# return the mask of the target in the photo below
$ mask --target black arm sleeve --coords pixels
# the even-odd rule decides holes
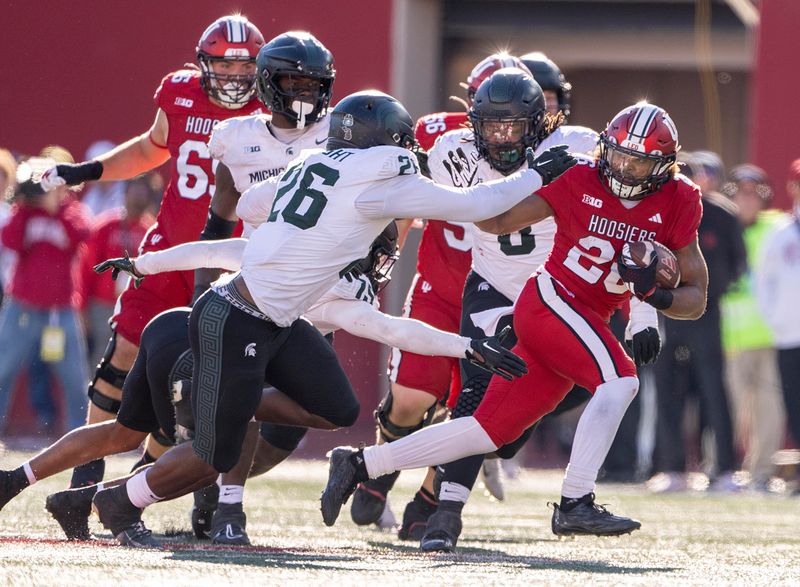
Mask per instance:
[[[220,240],[232,237],[237,221],[230,221],[218,216],[210,207],[205,226],[200,236],[200,240]]]

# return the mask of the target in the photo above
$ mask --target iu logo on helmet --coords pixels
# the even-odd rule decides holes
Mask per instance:
[[[255,357],[256,355],[256,343],[251,343],[247,344],[244,350],[244,356],[247,357]]]

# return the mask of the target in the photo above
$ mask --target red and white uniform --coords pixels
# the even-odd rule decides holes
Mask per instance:
[[[169,74],[163,79],[154,96],[155,103],[167,116],[169,129],[167,145],[171,156],[170,177],[156,221],[140,245],[140,253],[162,249],[178,244],[196,240],[204,227],[214,187],[215,164],[208,150],[207,143],[213,129],[220,122],[231,117],[257,113],[263,110],[263,105],[255,98],[242,108],[234,110],[225,108],[212,103],[202,88],[200,71],[180,70]],[[120,297],[112,319],[117,333],[138,345],[141,332],[149,320],[157,314],[168,309],[189,304],[191,300],[194,280],[192,271],[176,273],[165,273],[144,281],[138,290],[130,286]]]
[[[696,240],[702,209],[699,189],[680,175],[669,181],[658,191],[630,207],[606,190],[593,161],[583,160],[556,181],[537,192],[552,207],[557,227],[554,247],[541,272],[531,277],[517,300],[513,326],[519,340],[514,351],[528,363],[528,374],[509,383],[495,376],[474,416],[498,446],[512,442],[529,426],[554,409],[575,383],[593,392],[599,385],[621,377],[636,377],[636,367],[608,327],[609,316],[630,298],[630,293],[617,274],[616,261],[624,243],[640,240],[657,240],[673,250],[684,248]]]
[[[445,331],[458,333],[461,314],[461,301],[464,284],[471,265],[471,240],[467,231],[467,224],[434,220],[427,220],[418,251],[417,272],[404,307],[403,316],[413,318]],[[440,400],[449,394],[454,397],[460,386],[460,373],[458,359],[419,355],[394,348],[390,360],[390,380],[403,386],[428,392]],[[466,112],[452,113],[442,112],[424,116],[417,121],[415,128],[415,137],[423,149],[430,150],[438,137],[448,131],[463,127],[468,120]]]

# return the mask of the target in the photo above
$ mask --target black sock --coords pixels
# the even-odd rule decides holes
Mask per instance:
[[[26,474],[23,467],[21,466],[11,472],[11,480],[14,496],[30,485]]]
[[[445,500],[440,500],[438,507],[438,511],[450,511],[455,513],[461,515],[463,509],[465,505],[465,502]]]
[[[387,494],[393,487],[400,473],[399,471],[381,476],[375,479],[371,479],[366,483],[371,489],[376,490],[383,494]]]
[[[105,469],[105,461],[102,459],[97,459],[74,468],[72,478],[70,484],[70,488],[77,488],[96,484],[102,481]]]
[[[562,495],[559,507],[559,509],[565,512],[569,512],[577,506],[581,504],[591,504],[594,500],[594,493],[589,493],[579,498],[568,498]]]
[[[350,455],[350,459],[352,463],[356,469],[356,481],[359,482],[367,481],[369,478],[363,454],[363,449],[360,449],[354,453]]]
[[[131,473],[135,471],[140,467],[152,463],[156,462],[156,458],[146,451],[145,450],[140,459],[135,463],[131,469]]]

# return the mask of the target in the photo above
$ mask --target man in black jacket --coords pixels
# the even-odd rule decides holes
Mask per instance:
[[[728,491],[737,489],[732,479],[734,457],[732,424],[724,378],[724,360],[721,345],[719,300],[728,288],[745,271],[747,262],[741,227],[737,219],[734,205],[718,191],[725,176],[723,164],[716,154],[706,151],[699,151],[685,155],[682,171],[701,187],[704,211],[699,228],[699,244],[708,265],[709,276],[708,303],[705,315],[694,322],[664,319],[663,324],[665,339],[660,359],[654,367],[657,387],[657,419],[656,442],[653,465],[655,474],[648,482],[648,488],[656,492],[686,490],[686,470],[685,444],[682,434],[685,396],[692,391],[700,403],[701,421],[714,435],[715,457],[715,476],[711,490]]]

